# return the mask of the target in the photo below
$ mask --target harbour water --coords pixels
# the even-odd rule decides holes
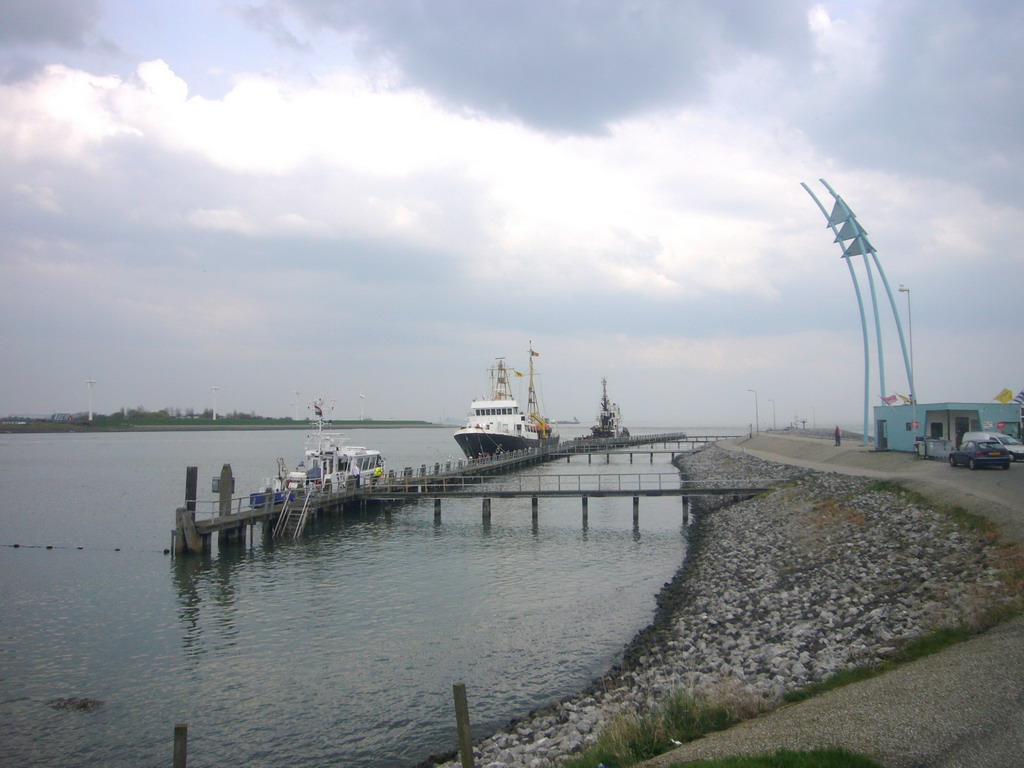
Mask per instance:
[[[445,500],[437,525],[430,500],[396,507],[390,518],[374,513],[325,522],[304,540],[174,559],[167,555],[174,508],[182,504],[186,465],[199,465],[201,492],[212,499],[210,479],[230,462],[241,494],[274,471],[278,455],[293,467],[303,455],[303,431],[269,431],[0,435],[0,627],[0,713],[6,764],[22,766],[156,766],[170,763],[174,723],[189,725],[189,766],[338,766],[374,768],[409,766],[456,745],[451,689],[454,681],[466,682],[474,734],[484,735],[532,709],[580,690],[615,663],[626,644],[653,617],[655,595],[682,563],[687,543],[679,499],[641,499],[639,524],[634,526],[630,498],[591,498],[585,527],[579,499],[541,499],[538,523],[531,522],[529,499],[494,500],[490,525],[482,523],[479,500]],[[459,458],[450,428],[351,430],[349,441],[383,450],[392,469]],[[550,473],[673,471],[665,454],[629,463],[628,456],[549,463],[528,471]],[[55,708],[51,702],[69,696],[103,701],[91,712]]]

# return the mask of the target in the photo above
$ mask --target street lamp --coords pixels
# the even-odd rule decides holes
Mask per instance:
[[[759,419],[758,396],[756,389],[748,389],[747,391],[754,393],[755,397],[755,432],[759,434]]]
[[[213,401],[212,420],[216,421],[217,417],[217,413],[216,394],[220,387],[211,386],[210,388],[213,395]]]
[[[93,422],[93,387],[97,382],[94,380],[88,380],[86,381],[88,388],[88,421]]]
[[[913,343],[912,320],[910,293],[910,289],[900,283],[898,291],[906,294],[907,298],[908,312],[908,324],[910,347],[910,395],[912,407],[912,417],[915,434],[917,429],[916,408],[917,397],[916,396],[916,387],[914,381],[914,360]]]

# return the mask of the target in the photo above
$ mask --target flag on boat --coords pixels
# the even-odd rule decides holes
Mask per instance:
[[[1020,403],[1018,404],[1024,405],[1024,388],[1013,398],[1014,401]]]
[[[533,357],[539,356],[539,353],[534,351],[531,348],[530,352],[531,356],[535,356]]]
[[[524,374],[514,369],[511,370],[513,370],[513,374],[517,377],[524,377]]]
[[[893,405],[897,399],[897,395],[890,395],[888,396],[881,396],[882,401],[889,406]]]
[[[899,393],[896,393],[898,397],[902,400],[903,403],[907,404],[911,404],[911,398],[907,396],[905,396]]]
[[[998,401],[1003,404],[1007,404],[1014,399],[1014,395],[1010,389],[1004,388],[1000,393],[996,395],[993,399]]]
[[[314,411],[316,416],[322,416],[323,412],[321,406],[318,404],[314,404]]]

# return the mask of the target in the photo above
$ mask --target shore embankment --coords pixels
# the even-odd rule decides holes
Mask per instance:
[[[878,485],[876,480],[777,463],[713,446],[679,460],[683,473],[695,481],[750,479],[779,481],[777,490],[735,505],[717,501],[698,503],[687,560],[658,596],[658,616],[625,651],[622,664],[592,684],[584,693],[545,707],[475,745],[477,765],[489,768],[543,768],[556,765],[596,740],[600,731],[621,715],[647,713],[670,691],[681,689],[700,694],[740,694],[767,710],[780,705],[782,693],[822,680],[840,669],[883,662],[904,642],[943,626],[982,621],[986,611],[1006,598],[999,547],[983,535],[958,529],[952,519],[909,496]]]

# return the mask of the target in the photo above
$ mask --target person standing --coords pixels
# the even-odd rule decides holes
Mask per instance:
[[[840,429],[837,424],[834,431],[835,446],[841,446],[841,433]]]

